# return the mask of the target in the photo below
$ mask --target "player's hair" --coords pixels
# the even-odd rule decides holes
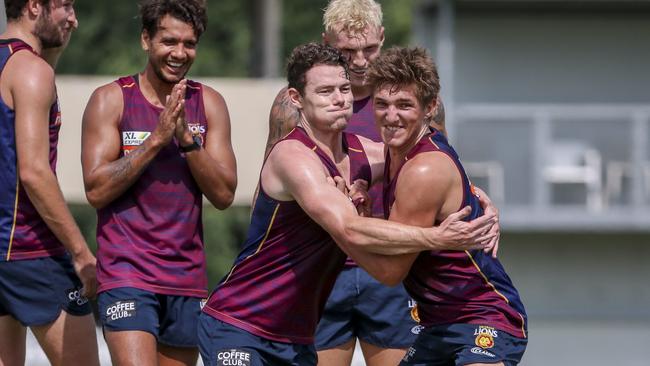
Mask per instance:
[[[362,34],[368,27],[381,28],[383,16],[381,7],[382,6],[373,0],[331,0],[324,11],[323,20],[324,29],[328,33],[340,31],[345,31],[352,34]]]
[[[22,15],[22,12],[25,7],[27,0],[4,0],[5,6],[6,18],[8,21],[21,19]],[[48,12],[47,4],[48,6],[51,0],[39,0],[40,4],[43,4]]]
[[[295,88],[303,96],[306,82],[306,73],[315,66],[322,65],[341,66],[345,71],[346,77],[348,77],[348,68],[347,63],[339,50],[331,46],[319,43],[312,42],[295,47],[288,59],[287,66],[287,78],[289,88]]]
[[[160,27],[160,22],[164,16],[169,15],[175,18],[191,25],[198,39],[206,29],[207,23],[206,5],[204,0],[142,0],[140,4],[140,14],[142,21],[142,30],[147,32],[150,37],[154,37]]]
[[[375,60],[371,64],[367,74],[367,83],[374,90],[387,86],[398,88],[403,86],[414,85],[416,96],[423,107],[437,98],[440,90],[439,77],[435,64],[424,48],[416,47],[412,48],[398,47],[394,46],[384,52]]]

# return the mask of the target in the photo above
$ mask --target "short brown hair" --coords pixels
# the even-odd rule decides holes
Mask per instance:
[[[287,76],[289,88],[295,88],[303,96],[306,83],[306,73],[315,66],[320,65],[340,66],[345,70],[346,76],[348,73],[348,68],[347,63],[339,50],[331,46],[320,43],[312,42],[295,47],[288,59],[287,68]]]
[[[424,49],[419,47],[410,48],[400,47],[392,47],[380,55],[377,59],[373,61],[368,71],[367,78],[367,82],[371,87],[373,91],[385,86],[397,87],[411,85],[415,85],[416,97],[423,106],[437,99],[440,89],[438,72],[434,62]]]

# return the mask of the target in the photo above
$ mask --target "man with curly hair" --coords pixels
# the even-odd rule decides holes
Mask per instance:
[[[415,302],[408,296],[401,284],[391,288],[378,282],[352,260],[348,258],[344,269],[338,279],[327,303],[316,334],[316,347],[319,352],[319,364],[326,366],[350,366],[357,338],[369,366],[395,364],[399,361],[420,330]],[[323,43],[333,46],[341,51],[348,65],[353,97],[353,114],[345,130],[377,142],[382,141],[374,122],[372,92],[365,80],[369,64],[380,55],[384,40],[383,14],[380,4],[373,0],[330,0],[323,14],[324,31],[322,35]],[[287,92],[284,88],[276,97],[269,117],[269,133],[266,150],[266,155],[273,144],[284,136],[299,122],[299,112],[290,102]],[[374,217],[383,217],[381,184],[375,184],[369,191],[373,206],[372,213]],[[462,221],[452,223],[448,221],[444,227],[448,228],[450,235],[463,239],[464,235],[477,227]],[[444,111],[441,104],[429,121],[438,129],[444,131]],[[489,200],[482,194],[487,205]]]
[[[230,139],[230,121],[225,101],[218,92],[209,87],[184,78],[195,58],[199,39],[207,24],[205,2],[200,0],[144,0],[140,7],[142,22],[141,44],[149,59],[143,71],[98,88],[91,97],[83,117],[82,158],[86,197],[97,210],[99,309],[106,339],[114,365],[194,365],[198,356],[197,324],[202,302],[207,296],[207,280],[201,216],[203,194],[217,208],[225,210],[232,202],[236,185],[236,166]]]

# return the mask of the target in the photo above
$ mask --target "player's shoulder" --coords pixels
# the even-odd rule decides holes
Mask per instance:
[[[227,110],[227,107],[225,99],[221,93],[212,87],[206,84],[201,83],[188,79],[187,86],[188,90],[195,89],[193,90],[201,91],[204,105],[206,112],[210,113],[211,109],[214,113],[215,112]]]
[[[107,103],[112,104],[117,103],[121,103],[123,98],[123,93],[122,89],[129,86],[127,85],[123,85],[115,81],[102,85],[95,89],[91,96],[90,103]]]
[[[54,69],[43,59],[29,50],[26,49],[18,51],[10,58],[5,67],[5,70],[12,75],[16,75],[22,83],[41,85],[48,84],[53,85],[54,79]]]
[[[95,120],[98,122],[104,122],[106,118],[118,120],[124,106],[124,95],[122,89],[125,86],[117,82],[110,82],[95,89],[91,95],[86,107],[86,110],[84,114],[84,123]]]
[[[450,156],[442,151],[427,151],[418,154],[405,162],[401,170],[399,180],[403,182],[413,182],[424,183],[427,185],[442,186],[452,184],[455,182],[458,176],[458,169],[455,163]]]

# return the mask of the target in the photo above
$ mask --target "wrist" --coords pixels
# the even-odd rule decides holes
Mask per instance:
[[[190,141],[189,142],[185,141],[179,141],[179,150],[183,153],[188,153],[196,150],[200,150],[202,146],[202,140],[200,136],[198,135],[191,135]]]

